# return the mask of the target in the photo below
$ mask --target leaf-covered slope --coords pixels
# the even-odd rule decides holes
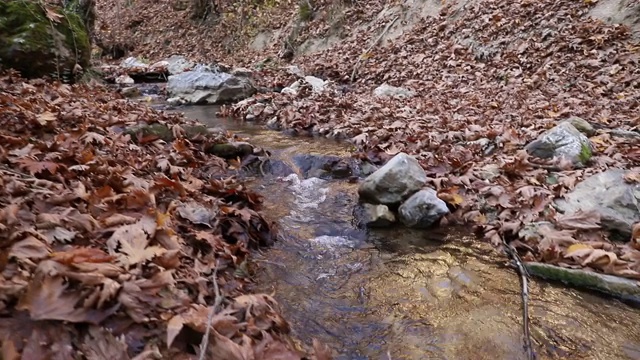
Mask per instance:
[[[26,81],[11,73],[0,75],[0,279],[0,355],[3,359],[30,358],[98,359],[169,358],[194,359],[211,311],[215,306],[208,352],[225,353],[227,359],[262,358],[268,354],[300,358],[288,340],[289,326],[279,314],[276,302],[268,295],[251,295],[249,249],[273,243],[275,235],[270,224],[258,211],[261,198],[227,175],[227,162],[206,152],[210,145],[226,141],[226,134],[190,131],[192,125],[179,116],[159,113],[98,86],[50,84],[41,80]],[[167,128],[169,137],[147,132],[131,130],[132,126],[146,123]]]

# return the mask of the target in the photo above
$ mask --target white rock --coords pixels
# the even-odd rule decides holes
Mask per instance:
[[[415,96],[415,92],[405,88],[391,86],[387,84],[383,84],[379,86],[374,90],[374,95],[378,97],[386,97],[405,98],[409,98]]]
[[[119,75],[115,80],[116,84],[134,84],[135,82],[130,76],[126,75]]]

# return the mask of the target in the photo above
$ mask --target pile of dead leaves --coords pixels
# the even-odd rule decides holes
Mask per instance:
[[[290,342],[288,323],[280,316],[277,303],[268,295],[249,295],[252,271],[248,258],[250,248],[269,245],[276,237],[270,225],[257,210],[262,199],[226,175],[227,162],[205,152],[208,144],[222,141],[219,136],[206,133],[187,136],[187,122],[179,116],[160,113],[125,99],[99,86],[51,84],[40,79],[26,82],[13,73],[0,75],[0,265],[0,359],[146,359],[159,358],[196,359],[208,322],[213,324],[207,346],[208,359],[301,359],[301,355]],[[143,124],[167,127],[169,137],[126,129]]]
[[[347,81],[363,50],[352,43],[368,44],[375,35],[365,32],[354,34],[356,41],[345,41],[326,51],[298,60],[307,74],[316,75],[335,81],[323,92],[314,92],[304,87],[296,93],[262,94],[224,110],[224,114],[266,122],[272,127],[293,129],[297,133],[347,139],[360,147],[361,155],[382,162],[401,151],[415,155],[427,172],[431,184],[456,211],[442,223],[474,223],[484,237],[499,245],[505,238],[521,249],[528,260],[542,261],[568,267],[586,267],[610,274],[640,279],[640,254],[634,244],[615,244],[600,230],[599,219],[593,214],[580,214],[578,219],[568,219],[556,213],[550,203],[571,190],[582,179],[610,168],[624,168],[637,172],[640,165],[640,144],[638,104],[640,100],[640,45],[622,25],[609,25],[588,17],[589,4],[555,0],[533,1],[513,1],[470,2],[462,9],[453,4],[444,6],[437,17],[429,18],[385,47],[378,47],[367,55],[358,72],[358,81],[348,87],[337,84]],[[595,131],[589,136],[596,149],[587,169],[575,169],[564,162],[533,159],[522,148],[541,133],[571,116],[579,116],[593,124]],[[382,98],[373,95],[373,89],[383,83],[412,89],[417,95],[408,99]],[[547,220],[552,226],[539,229],[543,234],[525,237],[524,225]],[[377,20],[380,26],[391,21],[390,17]]]

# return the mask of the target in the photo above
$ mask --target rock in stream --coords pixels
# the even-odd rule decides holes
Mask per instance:
[[[399,208],[398,212],[400,221],[406,226],[417,228],[426,228],[431,226],[444,216],[449,213],[449,209],[444,201],[438,198],[436,191],[432,189],[424,189],[417,192],[407,199]]]
[[[169,76],[168,80],[167,89],[168,96],[173,99],[176,98],[187,104],[220,104],[232,101],[236,101],[244,99],[256,93],[256,90],[248,78],[235,76],[225,72],[219,72],[210,70],[204,67],[200,67],[192,71],[186,71],[176,75]]]
[[[383,166],[372,174],[368,176],[360,186],[358,192],[361,199],[365,202],[375,204],[380,204],[392,206],[398,205],[404,200],[422,188],[425,184],[427,180],[426,173],[416,159],[404,153],[399,153],[390,160]]]

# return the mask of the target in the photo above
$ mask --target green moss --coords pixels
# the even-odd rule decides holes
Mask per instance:
[[[299,6],[299,16],[300,20],[304,21],[308,21],[312,19],[313,15],[313,9],[312,9],[310,4],[308,1],[302,0],[302,1]]]
[[[592,156],[592,152],[591,148],[589,144],[583,143],[581,147],[581,150],[579,155],[579,159],[581,163],[585,165],[588,163]]]
[[[10,0],[0,2],[0,61],[5,67],[18,69],[24,77],[39,77],[47,75],[60,75],[71,72],[77,62],[84,68],[88,67],[90,58],[90,42],[81,17],[72,11],[53,7],[53,11],[61,16],[54,23],[46,15],[42,4],[37,1],[23,0]]]

